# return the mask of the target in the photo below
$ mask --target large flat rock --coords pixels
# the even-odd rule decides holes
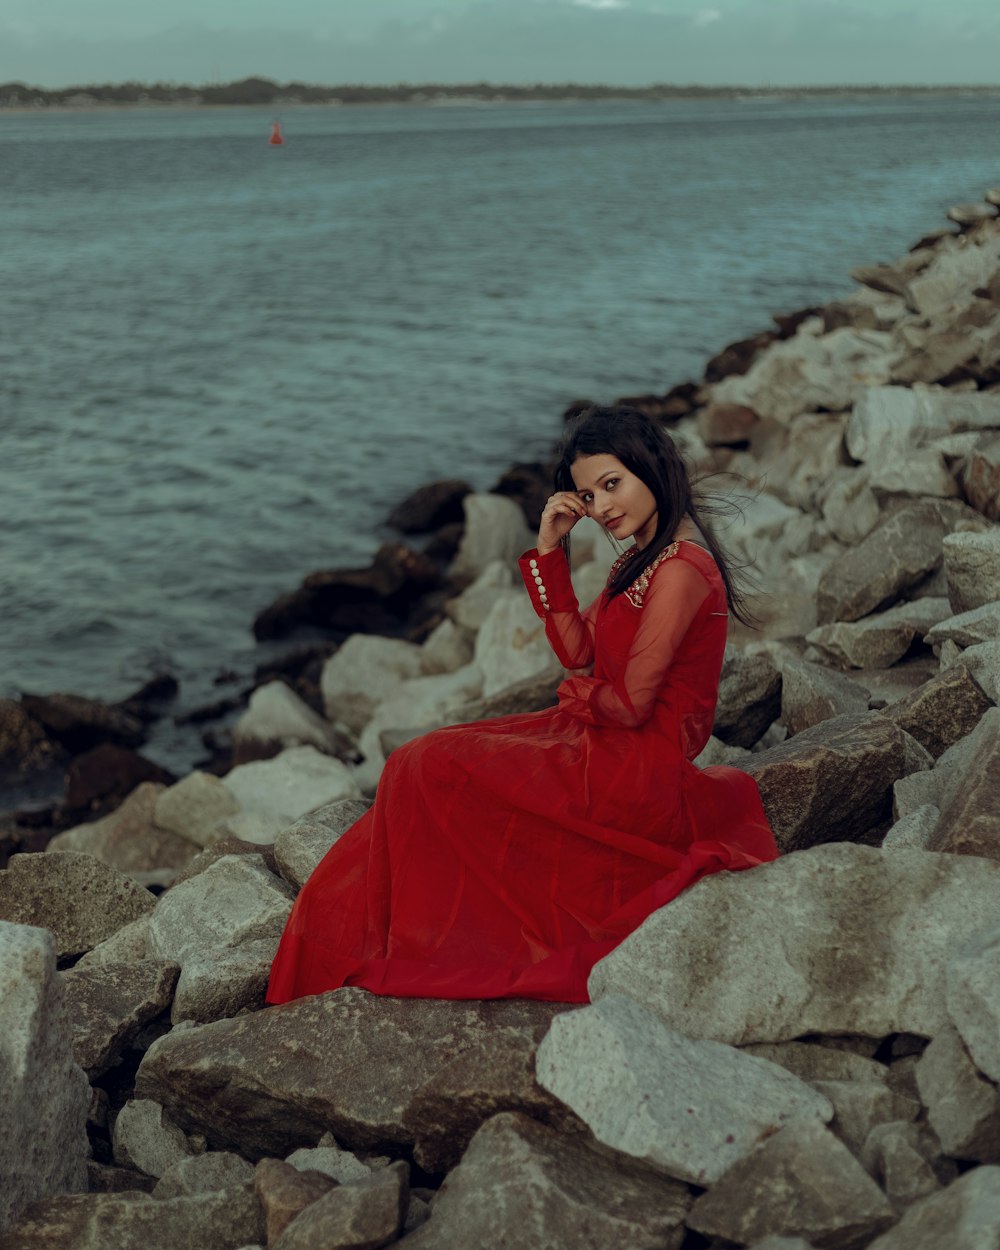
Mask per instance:
[[[560,1005],[513,1000],[474,1002],[384,998],[350,987],[232,1019],[174,1032],[157,1041],[147,1053],[136,1077],[136,1097],[157,1100],[186,1131],[202,1131],[213,1146],[235,1150],[247,1157],[284,1156],[296,1146],[314,1145],[327,1130],[352,1150],[411,1144],[415,1135],[403,1119],[409,1102],[430,1077],[466,1050],[491,1047],[513,1037],[541,1038]]]
[[[975,857],[835,844],[797,853],[746,872],[708,877],[652,916],[592,970],[589,986],[592,1001],[620,992],[648,1006],[669,1026],[690,1037],[715,1039],[733,1044],[788,1040],[808,1034],[860,1034],[876,1038],[900,1031],[931,1038],[946,1023],[945,970],[949,957],[976,933],[1000,923],[1000,864]]]

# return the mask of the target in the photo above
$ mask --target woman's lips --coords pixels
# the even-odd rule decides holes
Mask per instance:
[[[611,529],[617,527],[624,518],[624,514],[611,519],[606,522],[606,528]]]

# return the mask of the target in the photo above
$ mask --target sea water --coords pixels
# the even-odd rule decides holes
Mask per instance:
[[[545,457],[568,401],[661,391],[701,374],[707,357],[782,313],[847,292],[851,266],[897,258],[920,234],[944,224],[945,208],[1000,182],[1000,97],[939,97],[285,109],[283,147],[268,146],[271,115],[254,108],[0,114],[0,493],[2,512],[0,693],[67,691],[118,699],[155,672],[170,670],[182,681],[181,710],[210,698],[220,669],[246,675],[263,655],[250,634],[253,615],[315,568],[365,564],[382,538],[386,514],[406,492],[431,479],[457,475],[486,490],[512,461]],[[191,767],[191,741],[162,732],[149,753],[176,767]]]

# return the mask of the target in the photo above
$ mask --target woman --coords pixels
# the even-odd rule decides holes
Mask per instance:
[[[542,512],[537,548],[519,561],[530,597],[561,664],[576,673],[561,684],[554,709],[440,729],[393,751],[387,762],[373,807],[329,850],[294,904],[272,971],[267,1001],[274,1003],[351,984],[387,995],[456,998],[524,997],[586,1003],[589,969],[650,914],[707,873],[748,868],[777,857],[776,848],[753,779],[734,768],[697,769],[692,762],[711,734],[729,610],[746,617],[721,551],[699,517],[684,464],[666,432],[635,410],[622,407],[583,413],[565,441],[553,495]],[[635,539],[613,567],[604,593],[581,615],[570,584],[567,535],[583,515],[594,517],[616,540]]]

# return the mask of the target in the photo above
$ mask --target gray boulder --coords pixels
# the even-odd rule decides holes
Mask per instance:
[[[957,1173],[954,1163],[943,1158],[940,1143],[928,1125],[904,1121],[879,1124],[870,1133],[860,1156],[864,1167],[882,1188],[897,1211],[902,1211],[919,1199],[936,1192],[954,1180]]]
[[[0,873],[0,919],[47,928],[53,933],[59,958],[83,953],[155,907],[155,898],[123,873],[88,854],[73,852],[55,852],[36,854],[17,854],[10,859],[7,870]]]
[[[163,867],[181,867],[187,864],[196,852],[196,848],[185,838],[158,825],[155,819],[156,802],[165,789],[164,785],[143,781],[125,800],[117,810],[99,820],[76,826],[54,836],[46,848],[47,852],[72,851],[90,854],[127,874],[152,870]]]
[[[852,622],[836,622],[818,627],[807,635],[807,641],[837,662],[864,669],[890,667],[905,655],[916,638],[922,638],[932,626],[946,619],[951,613],[948,599],[928,597],[902,604]]]
[[[55,947],[50,933],[37,928],[0,922],[0,1105],[3,1109],[3,1132],[0,1136],[0,1238],[12,1226],[30,1203],[54,1193],[80,1191],[86,1188],[86,1166],[89,1148],[85,1127],[91,1097],[87,1079],[74,1059],[70,1024],[56,967]]]
[[[276,1239],[267,1241],[271,1250],[375,1250],[396,1240],[406,1218],[409,1196],[409,1176],[407,1163],[400,1161],[366,1178],[336,1187],[309,1204],[290,1222]]]
[[[865,714],[869,708],[870,692],[861,682],[834,670],[791,655],[784,655],[780,663],[782,678],[780,720],[792,736],[835,717],[850,714]]]
[[[761,1138],[800,1118],[828,1121],[834,1112],[829,1102],[782,1067],[717,1042],[692,1040],[670,1029],[637,1002],[611,993],[592,1006],[557,1017],[539,1048],[536,1063],[539,1083],[572,1108],[603,1144],[681,1180],[705,1187],[714,1184],[732,1164],[751,1152]]]
[[[284,880],[296,890],[302,886],[332,846],[371,806],[370,801],[358,799],[343,799],[317,809],[296,821],[276,836],[273,855]]]
[[[407,1250],[454,1250],[458,1246],[487,1250],[539,1250],[543,1247],[572,1247],[582,1250],[678,1250],[684,1238],[683,1222],[688,1203],[687,1187],[644,1170],[619,1156],[596,1152],[582,1137],[563,1135],[516,1113],[497,1114],[478,1130],[457,1168],[452,1171],[434,1200],[430,1219],[406,1239]]]
[[[977,1068],[993,1082],[1000,1082],[1000,988],[997,983],[996,970],[1000,952],[1000,926],[985,927],[957,949],[949,965],[946,976],[946,999],[949,1018],[957,1029]]]
[[[752,747],[780,713],[782,678],[773,661],[766,655],[746,655],[735,649],[727,649],[727,655],[722,669],[713,735],[731,746]]]
[[[913,1204],[895,1227],[872,1242],[868,1250],[940,1250],[945,1246],[950,1250],[995,1250],[1000,1244],[1000,1167],[984,1166],[970,1171],[943,1190]]]
[[[931,1041],[916,1065],[916,1078],[921,1098],[927,1109],[929,1122],[941,1143],[943,1151],[953,1158],[994,1164],[1000,1160],[1000,1095],[994,1085],[979,1074],[957,1031],[950,1024],[944,1026]]]
[[[75,1058],[92,1082],[118,1063],[123,1053],[147,1023],[159,1016],[169,1007],[180,968],[170,961],[139,960],[134,962],[71,969],[60,974],[72,1027]]]
[[[932,678],[907,695],[886,707],[883,714],[892,720],[924,746],[935,759],[973,731],[992,704],[966,666],[956,665]]]
[[[254,1180],[254,1170],[251,1164],[235,1153],[216,1151],[211,1151],[183,1157],[166,1169],[152,1190],[153,1197],[162,1199],[206,1193],[211,1193],[243,1186]]]
[[[1000,864],[971,857],[836,844],[798,853],[746,872],[708,877],[651,916],[593,970],[588,984],[592,1001],[621,992],[643,1003],[681,1034],[738,1044],[782,1041],[808,1034],[859,1034],[875,1038],[904,1031],[931,1038],[946,1022],[945,971],[949,958],[969,938],[1000,921]]]
[[[167,1115],[162,1106],[151,1100],[130,1100],[117,1115],[113,1130],[113,1145],[116,1162],[125,1167],[132,1167],[158,1178],[180,1161],[202,1152]]]
[[[948,589],[948,596],[954,613],[962,613],[1000,600],[1000,526],[991,526],[987,532],[963,532],[946,535],[943,544],[944,566]]]

